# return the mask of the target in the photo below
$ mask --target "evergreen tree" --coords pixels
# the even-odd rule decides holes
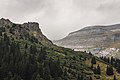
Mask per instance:
[[[30,40],[33,44],[33,42],[38,43],[38,39],[35,37],[33,36],[32,35]]]
[[[96,58],[94,57],[92,57],[91,64],[96,64]]]
[[[116,58],[114,65],[113,65],[116,69],[118,65],[118,62]]]
[[[44,73],[43,69],[43,65],[41,64],[39,64],[38,72],[43,79],[43,71]]]
[[[97,69],[95,66],[93,70],[94,74],[98,74]]]
[[[60,59],[58,57],[57,62],[57,63],[60,67]]]
[[[76,60],[76,58],[77,57],[73,56],[73,60]]]
[[[90,75],[90,79],[88,80],[93,80],[91,76]]]
[[[14,80],[21,80],[21,77],[17,75],[16,75],[11,79]]]
[[[93,64],[91,64],[91,68],[93,71]]]
[[[79,73],[77,79],[77,80],[81,80],[81,77]]]
[[[38,73],[35,79],[36,80],[43,80],[40,76]]]
[[[10,41],[9,36],[8,38],[7,33],[4,33],[4,41],[6,45],[9,45]]]
[[[106,63],[107,61],[107,59],[105,55],[104,60]]]
[[[104,58],[105,57],[101,56],[100,59],[104,60]]]
[[[45,49],[47,48],[43,47],[42,47],[40,52],[39,53],[38,58],[38,62],[42,63],[46,58],[47,56],[46,57],[47,53]]]
[[[69,67],[70,68],[72,68],[72,64],[70,62]]]
[[[30,80],[35,80],[37,75],[36,71],[32,76],[32,79]]]
[[[97,74],[101,75],[101,70],[99,65],[98,63],[97,70]]]
[[[110,58],[108,56],[107,61],[107,63],[110,63]]]
[[[89,51],[89,55],[92,55],[91,51],[90,53]]]
[[[115,74],[113,80],[117,80]]]
[[[57,78],[55,77],[60,77],[62,74],[63,73],[61,68],[60,65],[59,59],[57,62],[52,60],[51,58],[49,61],[49,66],[51,74],[52,77]]]
[[[114,59],[112,55],[110,64],[113,65]]]
[[[28,47],[27,43],[26,45],[25,43],[25,49],[29,48]]]
[[[113,72],[113,68],[111,66],[107,66],[106,73],[108,75],[113,75],[114,73]]]
[[[117,66],[117,72],[120,73],[120,62]]]
[[[0,29],[0,36],[2,36],[2,31]]]
[[[37,52],[37,50],[36,46],[31,45],[30,48],[30,53],[32,54],[36,54]]]
[[[83,74],[82,76],[81,74],[80,80],[84,80]]]
[[[64,71],[63,75],[64,73],[64,76],[67,76],[67,69],[65,67]]]
[[[78,74],[77,80],[84,80],[83,75]]]
[[[50,80],[51,76],[50,75],[50,70],[48,64],[45,68],[44,73],[44,79],[46,80]]]

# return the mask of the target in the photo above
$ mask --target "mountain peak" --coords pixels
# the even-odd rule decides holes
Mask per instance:
[[[47,37],[43,35],[39,26],[39,23],[35,22],[29,22],[21,24],[17,24],[12,22],[8,19],[1,18],[0,21],[0,28],[3,29],[4,27],[4,32],[8,33],[13,36],[17,38],[21,38],[22,36],[23,39],[27,39],[33,37],[37,39],[39,39],[37,40],[44,44],[48,44],[46,45],[51,44],[53,43],[47,38]]]
[[[39,24],[40,23],[34,22],[30,22],[26,23],[23,23],[22,26],[25,27],[26,27],[33,31],[40,31]]]
[[[1,18],[0,21],[0,26],[2,26],[3,27],[9,25],[7,26],[11,26],[13,24],[9,19]]]
[[[10,20],[9,19],[1,18],[0,21],[9,21],[10,23]]]

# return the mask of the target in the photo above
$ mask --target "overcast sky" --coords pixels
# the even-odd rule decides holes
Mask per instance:
[[[74,32],[72,31],[78,30],[88,25],[112,24],[119,23],[120,23],[120,0],[0,0],[0,17],[7,18],[14,22],[21,23],[31,21],[39,22],[41,26],[39,27],[43,30],[42,31],[49,39],[54,40],[62,38],[66,36],[69,32]]]

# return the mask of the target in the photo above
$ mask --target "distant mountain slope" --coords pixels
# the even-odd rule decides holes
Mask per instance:
[[[69,35],[62,39],[57,41],[54,41],[54,43],[60,46],[61,46],[74,49],[76,50],[80,50],[85,51],[83,50],[91,51],[94,55],[101,56],[101,55],[106,56],[117,56],[118,58],[119,51],[120,45],[117,44],[120,42],[120,24],[115,24],[117,25],[101,26],[89,26],[82,29],[81,30],[70,33]],[[116,54],[113,54],[114,53]]]

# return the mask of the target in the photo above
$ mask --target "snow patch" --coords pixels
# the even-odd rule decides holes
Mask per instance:
[[[116,53],[119,52],[119,49],[115,48],[106,48],[106,49],[99,52],[98,55],[101,56],[105,56],[109,55],[114,56],[112,55]]]
[[[113,29],[115,30],[110,30],[113,32],[120,31],[120,29]]]

